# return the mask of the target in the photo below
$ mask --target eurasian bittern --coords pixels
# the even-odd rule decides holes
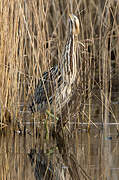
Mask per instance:
[[[65,47],[63,52],[61,61],[60,66],[57,65],[51,68],[50,71],[44,72],[41,79],[40,79],[35,91],[32,103],[30,106],[31,110],[34,111],[43,111],[47,109],[49,105],[52,108],[50,109],[54,108],[57,113],[63,108],[66,103],[68,103],[72,95],[72,86],[74,83],[76,79],[77,73],[77,68],[76,55],[74,46],[75,40],[75,36],[79,34],[79,21],[77,17],[75,15],[71,14],[69,16],[69,26],[67,39]]]

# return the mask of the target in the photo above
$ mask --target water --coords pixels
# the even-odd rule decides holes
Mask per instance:
[[[87,179],[100,180],[107,179],[114,180],[119,179],[119,156],[118,145],[119,139],[117,135],[116,126],[114,125],[107,125],[107,132],[100,126],[97,128],[91,127],[90,134],[86,130],[86,125],[82,125],[81,130],[78,128],[66,137],[64,138],[60,137],[54,138],[52,137],[46,138],[46,134],[40,128],[35,130],[35,134],[31,133],[25,135],[20,135],[17,131],[6,135],[2,134],[0,137],[0,170],[1,180],[5,179],[10,180],[16,179],[23,180],[27,179],[31,180],[36,180],[43,179],[44,175],[45,177],[44,179],[78,179]],[[27,128],[31,129],[30,127]]]
[[[75,112],[70,115],[70,121],[65,129],[66,134],[63,136],[50,136],[46,130],[46,124],[37,117],[34,124],[32,117],[22,115],[22,125],[26,127],[24,132],[20,123],[18,127],[5,127],[0,136],[0,180],[44,180],[42,179],[49,180],[86,180],[119,180],[119,134],[117,129],[119,124],[118,122],[119,112],[119,103],[115,103],[117,99],[112,98],[112,106],[111,111],[109,114],[109,122],[102,124],[101,119],[102,116],[101,111],[102,106],[100,100],[97,102],[95,98],[93,98],[92,105],[91,124],[90,128],[90,132],[87,131],[88,123],[87,121],[80,122],[76,122],[77,117],[81,115]],[[50,122],[51,126],[54,122]]]

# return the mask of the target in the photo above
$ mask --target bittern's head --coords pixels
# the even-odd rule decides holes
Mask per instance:
[[[70,20],[70,24],[69,29],[70,27],[70,32],[74,34],[74,35],[78,35],[80,31],[79,28],[79,20],[75,15],[71,14],[69,14]]]

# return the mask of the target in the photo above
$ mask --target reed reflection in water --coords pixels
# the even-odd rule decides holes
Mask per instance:
[[[43,179],[70,179],[94,179],[98,180],[109,179],[119,179],[119,167],[118,140],[117,135],[114,130],[114,126],[107,126],[107,132],[104,132],[104,130],[100,130],[93,127],[91,130],[90,134],[85,131],[85,125],[83,125],[81,130],[78,129],[70,135],[64,138],[57,136],[57,138],[52,138],[52,137],[48,140],[44,139],[44,135],[40,130],[41,134],[40,137],[33,136],[28,134],[25,137],[16,133],[11,135],[12,136],[6,135],[8,136],[1,135],[0,140],[0,169],[1,179],[17,179],[21,180],[26,179],[32,179],[36,180]]]

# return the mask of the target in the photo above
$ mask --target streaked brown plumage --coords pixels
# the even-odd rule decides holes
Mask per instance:
[[[71,14],[69,16],[69,26],[66,44],[63,52],[61,61],[60,66],[57,65],[51,68],[49,72],[44,72],[42,76],[43,78],[39,80],[39,82],[35,90],[35,91],[32,103],[29,108],[33,111],[43,111],[47,109],[48,108],[48,104],[51,108],[55,108],[55,110],[57,113],[64,107],[66,103],[68,103],[72,95],[72,86],[76,79],[77,73],[77,67],[75,51],[74,46],[75,36],[79,34],[79,21],[77,17],[75,15]]]

